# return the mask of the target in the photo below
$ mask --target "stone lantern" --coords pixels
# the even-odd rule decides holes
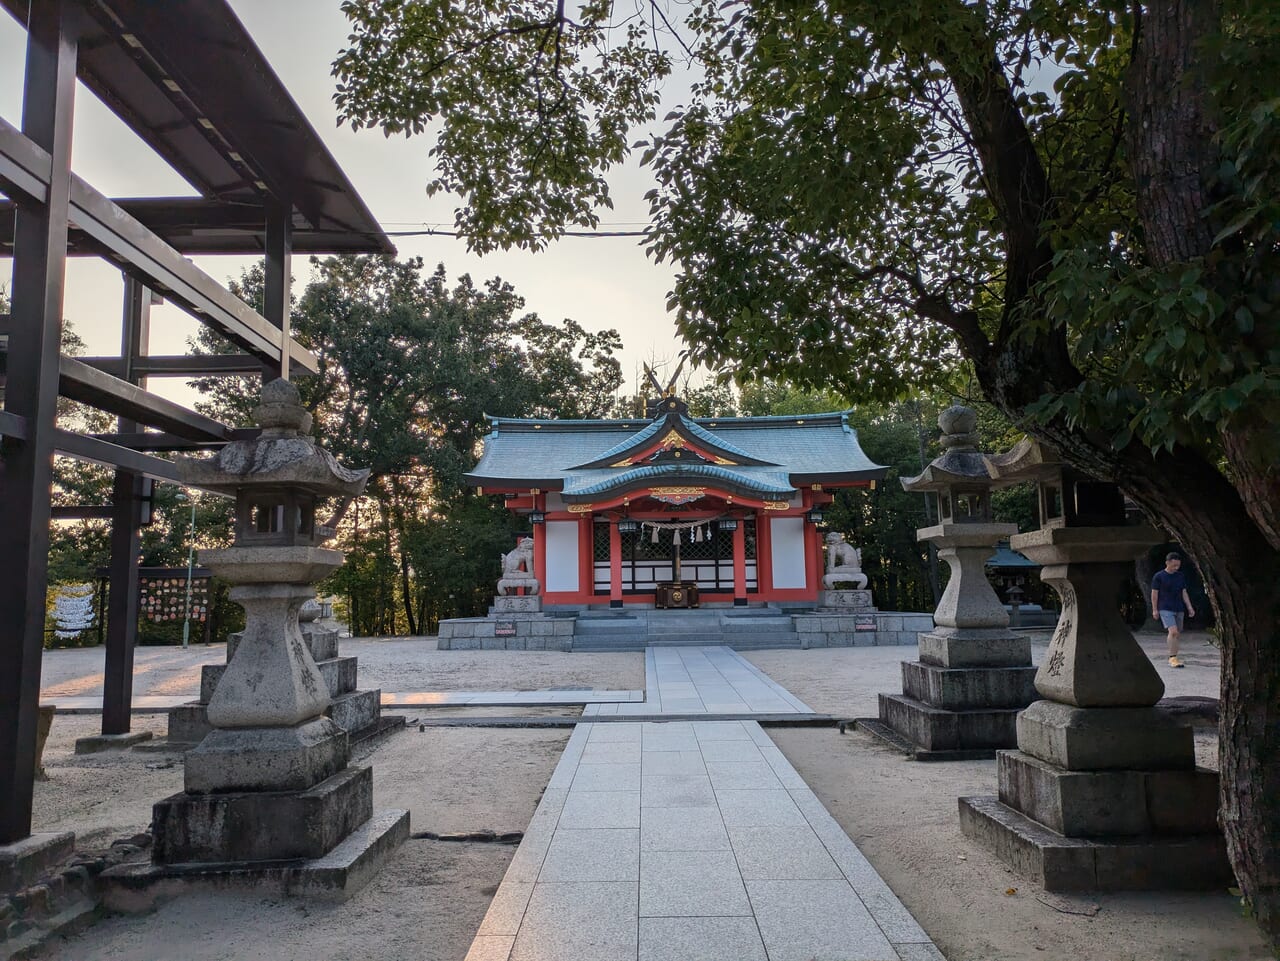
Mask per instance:
[[[1196,768],[1191,728],[1154,706],[1164,693],[1163,681],[1119,614],[1118,598],[1137,558],[1161,537],[1153,527],[1126,524],[1123,498],[1117,487],[1072,470],[1051,449],[1028,438],[1004,455],[987,459],[992,475],[1005,482],[1035,481],[1038,488],[1042,528],[1011,538],[1011,546],[1042,565],[1041,578],[1059,594],[1063,606],[1058,625],[1034,681],[1041,698],[1017,716],[1017,750],[1001,751],[998,757],[999,797],[960,798],[961,828],[1052,891],[1226,887],[1232,877],[1217,824],[1217,774]]]
[[[903,663],[903,695],[880,694],[880,718],[859,721],[859,725],[923,760],[992,757],[996,749],[1015,743],[1015,713],[1033,699],[1030,641],[1008,630],[1009,616],[987,578],[985,564],[999,541],[1017,532],[1017,526],[993,521],[990,496],[994,482],[977,447],[976,413],[967,407],[952,406],[938,416],[944,450],[919,476],[901,480],[905,490],[935,495],[938,509],[938,524],[918,531],[918,540],[933,543],[950,568],[950,578],[934,614],[935,629],[919,634],[919,661]]]
[[[330,704],[329,689],[299,630],[299,609],[314,596],[314,584],[343,563],[343,553],[320,546],[333,532],[316,522],[323,499],[356,497],[363,489],[369,472],[347,470],[308,436],[312,423],[292,384],[278,380],[264,386],[255,418],[262,428],[261,437],[231,442],[212,458],[181,458],[176,463],[185,484],[236,498],[235,538],[231,547],[200,551],[200,561],[231,586],[230,598],[245,608],[247,625],[207,707],[212,731],[185,758],[184,792],[157,803],[153,813],[154,865],[237,864],[319,859],[361,828],[364,847],[384,851],[407,835],[407,814],[389,811],[373,819],[371,768],[349,766],[348,734],[324,713]]]

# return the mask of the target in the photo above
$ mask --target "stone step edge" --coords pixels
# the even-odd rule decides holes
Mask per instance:
[[[920,747],[877,718],[854,718],[852,724],[856,730],[863,731],[877,738],[891,748],[916,761],[929,762],[938,762],[968,760],[986,760],[995,759],[998,748],[981,748],[950,750],[931,750]]]
[[[961,831],[969,840],[996,854],[1001,860],[1049,892],[1199,890],[1223,890],[1237,884],[1226,856],[1225,841],[1221,835],[1154,836],[1099,839],[1065,837],[1007,806],[993,796],[970,796],[957,798]],[[1113,862],[1127,852],[1136,860],[1150,855],[1160,869],[1144,871],[1141,865],[1136,866],[1134,883],[1109,883],[1099,878],[1097,856],[1104,853]],[[1212,849],[1212,861],[1204,856]]]
[[[323,857],[302,861],[225,864],[156,866],[150,863],[123,865],[103,872],[104,904],[109,910],[132,914],[149,912],[160,902],[195,891],[272,891],[284,895],[331,902],[347,901],[368,883],[392,852],[409,839],[409,811],[394,809],[374,812],[373,816]]]

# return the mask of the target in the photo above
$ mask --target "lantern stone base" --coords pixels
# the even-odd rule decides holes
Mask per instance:
[[[1076,837],[1130,836],[1152,834],[1210,834],[1217,831],[1218,774],[1204,769],[1165,770],[1067,771],[1017,750],[999,752],[997,760],[1000,802],[1064,836]]]
[[[987,630],[975,629],[952,630],[938,629],[919,635],[919,657],[922,662],[946,668],[1011,667],[1022,667],[1031,665],[1030,637],[1011,634],[1005,627]]]
[[[1235,884],[1222,835],[1152,836],[1100,840],[1062,836],[1001,803],[997,797],[960,797],[959,804],[961,831],[968,837],[994,852],[1002,861],[1049,892],[1165,890],[1220,890]]]
[[[100,875],[104,907],[112,911],[134,913],[150,911],[163,900],[199,891],[214,892],[222,891],[293,896],[322,901],[345,901],[358,892],[409,836],[409,813],[400,809],[377,812],[322,857],[287,861],[171,864],[137,863],[110,868]]]
[[[883,693],[879,695],[879,717],[874,719],[857,719],[858,728],[873,734],[917,760],[959,760],[993,758],[997,749],[1014,742],[1017,709],[992,709],[950,710],[938,708],[909,696]]]
[[[918,760],[953,760],[994,758],[996,750],[1013,747],[1017,742],[1017,713],[1035,699],[1034,679],[1037,671],[1031,664],[1029,640],[1001,628],[937,629],[919,635],[920,661],[902,661],[903,694],[879,694],[879,718],[858,720],[858,726]]]
[[[302,791],[255,791],[209,794],[179,793],[161,801],[153,806],[153,861],[159,865],[198,862],[248,862],[322,857],[372,816],[372,771],[368,766],[347,768]]]
[[[1151,707],[1080,708],[1040,699],[1022,712],[1017,721],[1017,745],[1022,751],[1070,771],[1140,769],[1188,769],[1194,767],[1194,749],[1192,729],[1157,708]]]
[[[381,690],[357,690],[358,657],[339,657],[337,632],[306,623],[301,630],[302,637],[328,689],[331,703],[325,713],[347,732],[353,744],[392,727],[402,726],[404,718],[400,715],[382,716],[380,706]],[[177,744],[196,745],[213,729],[208,719],[207,706],[226,669],[226,663],[203,666],[201,672],[201,692],[199,701],[171,708],[168,717],[167,747]],[[227,663],[234,656],[242,639],[240,632],[227,637]]]
[[[496,614],[517,613],[538,613],[542,611],[542,597],[537,595],[496,595],[493,601],[492,612]]]
[[[1153,708],[1081,708],[1039,700],[1018,716],[1018,750],[999,752],[997,797],[960,799],[961,828],[966,835],[990,848],[1009,864],[1054,891],[1200,889],[1229,886],[1232,882],[1223,839],[1217,827],[1218,774],[1195,767],[1191,728]]]
[[[921,662],[902,662],[903,691],[905,695],[939,709],[953,711],[1004,709],[1020,710],[1035,699],[1034,680],[1036,670],[1033,666],[948,668]]]
[[[190,794],[241,791],[280,791],[305,790],[342,770],[349,759],[348,735],[327,717],[318,717],[294,727],[215,728],[201,742],[199,746],[185,755],[185,789]]]

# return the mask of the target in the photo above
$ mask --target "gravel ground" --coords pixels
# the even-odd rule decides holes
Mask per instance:
[[[562,688],[613,690],[635,690],[644,688],[644,657],[642,653],[582,653],[499,651],[437,651],[435,638],[350,638],[339,641],[339,654],[359,657],[359,682],[362,689],[379,688],[386,692],[405,693],[424,691],[531,690]],[[225,662],[225,644],[188,647],[140,647],[135,654],[135,695],[198,695],[201,665]],[[58,696],[100,696],[102,692],[104,651],[102,647],[45,651],[42,664],[42,700],[55,701]]]

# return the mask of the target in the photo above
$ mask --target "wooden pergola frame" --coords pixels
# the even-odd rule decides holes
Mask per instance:
[[[5,397],[0,416],[0,846],[30,836],[48,559],[53,457],[57,453],[114,467],[112,504],[58,509],[56,517],[109,517],[112,524],[107,648],[102,733],[128,733],[137,619],[139,534],[152,480],[178,481],[173,466],[156,452],[215,449],[244,433],[146,390],[147,377],[259,374],[267,379],[315,372],[318,362],[289,332],[290,259],[293,251],[394,253],[394,247],[224,0],[188,0],[180,4],[127,0],[0,0],[28,32],[21,128],[0,122],[0,255],[13,254],[12,314],[0,316],[0,375]],[[199,192],[199,197],[110,200],[70,171],[75,80],[80,79]],[[77,359],[59,354],[67,256],[101,256],[120,266],[125,278],[120,356]],[[241,348],[240,355],[157,357],[148,352],[151,306],[160,295]],[[266,262],[265,306],[261,315],[186,259],[202,253],[262,254]],[[58,429],[54,412],[61,396],[118,416],[117,432],[90,436]]]

